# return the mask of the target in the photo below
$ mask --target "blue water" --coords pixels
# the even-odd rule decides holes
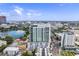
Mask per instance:
[[[3,33],[1,31],[0,36],[9,35],[13,37],[14,38],[19,38],[23,36],[24,36],[25,32],[15,31],[10,31]]]
[[[8,32],[9,35],[15,38],[19,38],[23,36],[24,34],[24,32],[19,32],[15,31],[12,31]]]

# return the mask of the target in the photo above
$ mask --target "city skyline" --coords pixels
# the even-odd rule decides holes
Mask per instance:
[[[78,9],[79,4],[71,3],[67,4],[69,3],[49,3],[51,4],[47,3],[0,3],[0,16],[6,16],[7,17],[7,21],[78,21],[79,19],[79,15],[78,17],[79,13],[79,7]]]

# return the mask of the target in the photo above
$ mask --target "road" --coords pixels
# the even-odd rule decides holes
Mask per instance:
[[[55,41],[52,41],[51,47],[52,45],[51,53],[52,51],[53,56],[59,56],[59,44],[57,40],[53,40]]]

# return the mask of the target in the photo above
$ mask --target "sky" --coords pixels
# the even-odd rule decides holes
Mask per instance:
[[[79,21],[79,4],[77,3],[0,3],[0,16],[6,16],[8,22],[9,21]]]

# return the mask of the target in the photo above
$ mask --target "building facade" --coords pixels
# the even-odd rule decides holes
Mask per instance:
[[[36,27],[32,27],[31,30],[32,34],[31,35],[31,41],[34,42],[47,42],[49,39],[49,27],[47,27],[35,26]]]
[[[61,39],[61,47],[67,49],[71,49],[75,48],[75,41],[76,37],[75,37],[74,33],[70,32],[66,32],[62,34]]]
[[[15,56],[19,55],[19,48],[17,47],[8,47],[3,50],[3,54],[7,56]]]
[[[6,16],[0,16],[0,24],[5,24],[6,22]]]
[[[50,42],[51,29],[50,24],[33,24],[31,27],[30,31],[31,29],[30,41],[32,46],[33,44],[32,48],[35,47],[35,48],[39,47],[43,48],[48,46],[48,42]]]

